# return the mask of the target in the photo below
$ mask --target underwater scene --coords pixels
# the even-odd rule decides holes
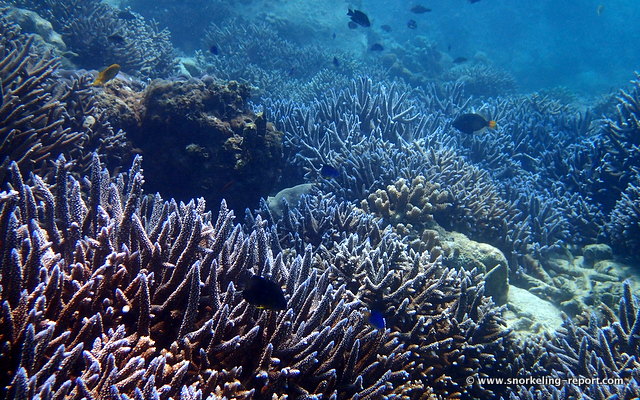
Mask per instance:
[[[513,1],[503,0],[0,0],[0,400],[95,400],[546,399],[620,400],[640,398],[640,73],[640,2],[619,0]]]

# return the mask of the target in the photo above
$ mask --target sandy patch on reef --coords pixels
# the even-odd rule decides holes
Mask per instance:
[[[528,336],[532,334],[540,334],[545,332],[552,333],[561,326],[563,320],[561,311],[555,305],[548,301],[538,297],[525,289],[510,285],[507,298],[508,308],[504,315],[508,327],[513,330],[516,335]]]

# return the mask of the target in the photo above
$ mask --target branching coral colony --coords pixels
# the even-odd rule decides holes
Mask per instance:
[[[320,263],[310,246],[301,254],[273,254],[269,244],[273,239],[259,216],[250,232],[233,223],[233,215],[223,203],[216,219],[204,211],[203,201],[182,204],[143,194],[139,157],[128,173],[111,178],[95,156],[90,179],[77,180],[65,173],[65,159],[58,159],[55,185],[50,185],[34,174],[33,185],[25,184],[15,162],[10,166],[11,190],[2,193],[3,258],[2,281],[2,360],[9,368],[3,373],[2,384],[10,386],[9,397],[48,395],[96,397],[149,393],[161,397],[197,395],[239,397],[268,396],[345,395],[369,398],[392,393],[413,396],[425,390],[425,384],[443,374],[452,376],[438,384],[438,393],[453,393],[460,390],[453,380],[462,374],[476,376],[483,367],[481,346],[498,346],[508,332],[500,328],[495,309],[481,297],[482,288],[474,274],[443,269],[420,254],[396,250],[397,265],[386,279],[369,259],[379,260],[378,251],[356,244],[361,238],[349,237],[330,254],[337,262],[349,252],[366,252],[358,257],[363,263],[353,268],[370,284],[350,291],[353,282],[336,277],[331,263]],[[284,285],[288,304],[287,312],[260,311],[243,300],[237,288],[252,274],[266,275]],[[390,283],[389,330],[377,330],[367,323],[365,303],[371,292]],[[446,344],[448,357],[460,357],[469,368],[452,370],[450,363],[428,367],[422,358]],[[392,236],[380,242],[384,246],[402,246]],[[480,386],[466,389],[469,393],[485,390]]]
[[[532,95],[475,101],[465,96],[465,83],[431,83],[417,90],[401,82],[375,84],[361,77],[304,105],[286,101],[265,101],[265,114],[246,113],[246,87],[232,82],[221,86],[209,79],[157,82],[136,94],[151,108],[150,121],[183,98],[217,102],[228,115],[215,115],[207,108],[198,109],[193,127],[206,120],[226,129],[230,154],[246,155],[239,132],[244,132],[280,160],[280,134],[266,123],[265,115],[274,118],[285,135],[285,166],[306,173],[306,189],[291,203],[269,204],[266,200],[239,225],[225,200],[214,215],[202,199],[181,202],[143,193],[142,158],[136,157],[127,173],[110,173],[112,163],[121,168],[130,153],[127,134],[115,131],[86,74],[60,72],[58,62],[2,18],[0,22],[0,124],[3,190],[0,194],[0,389],[2,398],[81,399],[297,399],[462,398],[593,399],[638,397],[640,306],[630,283],[620,284],[603,269],[590,271],[599,285],[621,286],[621,300],[612,292],[596,312],[579,314],[588,306],[565,285],[572,271],[560,264],[545,265],[545,257],[569,243],[583,245],[604,239],[631,258],[638,243],[638,81],[617,97],[617,112],[598,127],[590,113],[576,113],[546,96]],[[116,61],[140,76],[166,76],[174,65],[167,33],[157,30],[133,12],[123,21],[113,8],[98,2],[47,2],[19,1],[66,25],[61,32],[73,51],[104,66]],[[513,280],[535,292],[572,307],[575,316],[554,333],[522,341],[507,328],[502,311],[485,294],[491,289],[484,270],[455,268],[439,235],[443,227],[495,245],[506,255]],[[259,309],[245,300],[242,292],[254,274],[270,280],[284,292],[286,310]],[[454,136],[450,121],[473,106],[496,118],[503,128],[481,136]],[[81,36],[89,23],[100,33],[120,29],[124,46],[102,43],[102,54]],[[499,386],[482,383],[484,377],[540,378],[545,375],[563,382]],[[263,60],[250,72],[263,77],[285,68]],[[204,156],[202,142],[180,143],[190,156]],[[584,258],[596,261],[595,252],[612,253],[603,245],[582,250]],[[597,385],[575,385],[569,379],[616,379]],[[329,179],[321,175],[327,165],[338,171]],[[108,95],[124,89],[115,81]],[[478,77],[491,76],[490,70],[474,72]],[[213,27],[213,35],[231,31]]]

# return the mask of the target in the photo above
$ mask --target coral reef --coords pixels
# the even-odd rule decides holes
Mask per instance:
[[[0,20],[0,300],[0,398],[83,399],[401,399],[501,398],[614,399],[639,397],[640,305],[635,284],[623,280],[634,272],[618,258],[637,259],[640,236],[639,120],[640,78],[600,108],[585,109],[561,90],[515,96],[513,77],[481,59],[455,64],[423,35],[401,47],[385,41],[385,52],[356,57],[335,47],[288,40],[286,34],[306,32],[285,17],[264,11],[256,24],[228,17],[241,14],[233,3],[194,1],[190,3],[131,1],[125,9],[100,1],[13,0],[1,2],[30,9],[3,8]],[[168,31],[145,19],[193,9],[198,3],[203,14],[217,10],[195,54],[182,56],[180,76],[174,78],[174,53]],[[249,301],[247,287],[255,274],[270,280],[287,302],[283,311],[266,309]],[[452,127],[456,116],[471,112],[498,121],[497,127],[469,135]],[[75,67],[102,68],[117,61],[125,72],[102,87],[92,87],[92,73]],[[542,383],[495,385],[483,378],[548,378]],[[377,40],[378,31],[359,32],[363,43]],[[204,29],[204,15],[193,18],[193,31]],[[189,16],[176,15],[171,25],[177,27]],[[608,381],[582,384],[595,378]]]
[[[216,83],[211,77],[203,80],[173,81],[154,81],[142,91],[123,86],[117,86],[106,90],[97,107],[107,114],[114,111],[119,117],[111,119],[122,124],[134,146],[145,155],[145,168],[148,172],[147,187],[155,191],[185,200],[195,195],[204,197],[210,204],[219,204],[224,196],[230,207],[240,211],[255,204],[272,190],[282,168],[282,134],[276,131],[263,113],[256,114],[248,110],[246,103],[249,91],[247,87],[232,81],[226,84]],[[116,103],[119,110],[113,110]]]
[[[514,93],[516,88],[516,80],[510,73],[496,66],[482,63],[475,63],[468,65],[461,65],[455,66],[444,73],[442,79],[446,81],[455,81],[464,84],[464,90],[466,95],[489,97],[504,96]]]
[[[11,165],[11,190],[2,193],[1,225],[6,227],[2,243],[2,364],[7,366],[0,379],[12,398],[53,393],[62,396],[137,396],[147,392],[151,396],[187,398],[191,396],[249,398],[325,395],[371,398],[387,394],[418,398],[426,391],[444,395],[486,393],[480,384],[461,389],[460,384],[466,375],[477,377],[485,367],[486,353],[495,353],[489,358],[506,362],[508,332],[500,328],[499,311],[483,298],[475,273],[450,271],[424,258],[429,254],[406,253],[400,241],[388,235],[370,249],[367,241],[350,234],[328,254],[334,262],[306,247],[303,255],[271,253],[271,235],[258,216],[248,233],[233,224],[233,214],[223,202],[216,218],[205,212],[204,201],[180,203],[142,194],[141,160],[137,158],[129,173],[112,178],[94,155],[91,178],[79,181],[65,173],[65,159],[58,159],[55,187],[34,176],[34,186],[25,185],[16,164]],[[284,285],[289,309],[281,313],[261,311],[242,300],[237,287],[252,274],[267,275]],[[366,323],[365,300],[384,284],[389,292],[389,329],[378,330]],[[390,274],[382,273],[382,248],[395,248]],[[340,262],[351,252],[360,261],[353,265]],[[350,289],[360,274],[366,285]],[[357,273],[344,279],[347,268]],[[458,363],[466,368],[451,368]]]
[[[113,168],[130,159],[131,149],[122,132],[115,132],[108,121],[97,113],[94,92],[89,88],[92,77],[86,75],[70,74],[60,69],[58,60],[32,46],[34,38],[21,35],[19,27],[2,18],[0,24],[2,35],[0,42],[0,75],[2,103],[0,110],[0,136],[2,140],[0,155],[2,162],[0,181],[5,181],[10,160],[16,162],[23,173],[36,172],[43,176],[51,176],[54,170],[51,160],[62,154],[73,161],[73,171],[77,173],[88,172],[91,164],[91,151],[98,151],[106,156],[109,166]]]
[[[118,9],[98,0],[75,0],[63,2],[52,0],[37,1],[29,0],[15,0],[11,3],[37,12],[52,23],[55,30],[61,34],[68,51],[75,53],[71,61],[78,66],[100,70],[109,65],[116,63],[121,65],[123,71],[132,75],[147,77],[166,77],[175,69],[174,50],[170,40],[170,33],[166,30],[160,30],[155,24],[145,21],[142,16],[129,12],[124,18]]]

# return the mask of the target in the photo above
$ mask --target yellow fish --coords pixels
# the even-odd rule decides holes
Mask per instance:
[[[97,77],[91,86],[100,86],[104,84],[112,79],[117,75],[121,68],[119,64],[113,64],[105,69],[99,72]]]

